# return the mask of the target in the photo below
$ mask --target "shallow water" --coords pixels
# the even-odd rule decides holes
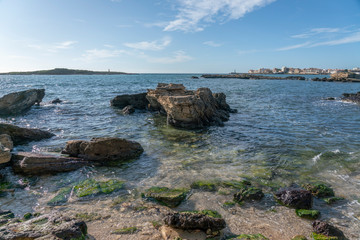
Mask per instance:
[[[334,189],[337,195],[346,197],[347,201],[335,207],[341,214],[333,218],[335,222],[345,218],[347,224],[344,228],[353,237],[360,231],[359,223],[360,209],[359,203],[360,195],[360,106],[355,104],[323,100],[328,97],[340,97],[342,93],[360,91],[360,85],[352,83],[314,82],[309,81],[277,80],[204,79],[191,79],[191,75],[142,74],[138,75],[94,76],[0,76],[0,96],[11,92],[34,88],[46,88],[46,95],[41,106],[33,108],[24,115],[2,119],[0,121],[21,126],[44,129],[57,134],[54,138],[17,147],[17,151],[59,152],[68,140],[77,139],[89,139],[102,136],[122,137],[140,142],[146,151],[139,159],[118,166],[93,168],[88,167],[69,173],[39,177],[36,184],[24,190],[0,199],[1,208],[12,209],[17,215],[33,210],[41,210],[47,201],[52,198],[59,188],[89,177],[100,179],[116,178],[126,181],[126,187],[130,192],[139,191],[150,186],[187,187],[195,180],[208,179],[237,179],[246,178],[261,186],[270,193],[272,188],[294,183],[319,182],[329,183]],[[155,88],[158,82],[173,83],[183,83],[189,90],[207,86],[214,92],[224,92],[231,107],[238,110],[223,127],[212,127],[202,130],[192,131],[175,129],[166,125],[166,119],[156,114],[141,112],[128,116],[122,115],[120,110],[110,107],[109,101],[117,95],[143,92],[150,88]],[[14,175],[7,169],[7,176],[15,182],[23,177]],[[55,105],[48,103],[57,97],[63,100],[62,104]],[[332,218],[325,211],[332,211],[324,207],[325,217]],[[100,199],[95,197],[87,202],[96,202]]]

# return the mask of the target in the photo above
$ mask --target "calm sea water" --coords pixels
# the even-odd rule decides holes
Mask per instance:
[[[75,172],[41,177],[40,182],[32,189],[19,193],[16,201],[0,199],[0,203],[21,213],[42,204],[57,190],[59,181],[72,182],[86,177],[107,178],[117,178],[127,181],[128,189],[143,189],[154,185],[163,186],[188,186],[192,181],[202,179],[232,179],[247,178],[268,189],[293,183],[322,182],[329,184],[334,188],[337,195],[344,196],[349,200],[344,204],[347,216],[358,222],[360,190],[360,105],[335,101],[325,101],[327,97],[340,97],[342,93],[360,91],[360,84],[282,80],[191,79],[191,75],[144,74],[140,75],[95,76],[0,76],[0,96],[11,92],[35,88],[46,88],[46,95],[41,106],[32,108],[29,112],[21,116],[0,119],[0,121],[26,127],[45,129],[56,134],[54,138],[17,147],[18,151],[59,152],[68,140],[107,136],[127,138],[141,143],[146,151],[139,159],[119,166],[81,169]],[[212,127],[196,131],[179,130],[166,125],[166,118],[147,112],[138,112],[133,115],[122,115],[120,110],[110,107],[110,100],[117,95],[143,92],[151,88],[155,88],[158,82],[171,83],[183,83],[189,90],[207,86],[214,92],[224,92],[231,107],[238,110],[223,127]],[[55,105],[48,103],[57,97],[63,100],[63,104]],[[30,190],[41,192],[37,197],[29,198]],[[20,178],[9,173],[12,178]]]

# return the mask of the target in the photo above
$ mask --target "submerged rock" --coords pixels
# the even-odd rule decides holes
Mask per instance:
[[[294,188],[290,187],[288,188],[283,188],[276,192],[275,195],[276,199],[280,202],[286,206],[295,208],[300,209],[311,209],[312,205],[312,196],[310,192],[310,191],[305,190],[298,188]]]
[[[135,108],[131,105],[129,105],[125,107],[122,109],[123,114],[131,114],[135,112]]]
[[[319,198],[330,197],[336,196],[335,195],[333,189],[328,186],[324,184],[306,184],[302,186],[302,187],[311,192],[312,195]]]
[[[31,152],[20,152],[13,155],[13,168],[14,172],[24,174],[37,175],[55,173],[72,171],[87,165],[90,165],[88,161],[78,158],[69,157],[65,157],[58,155],[48,155]]]
[[[147,93],[141,93],[137,94],[128,94],[116,96],[115,98],[110,101],[111,106],[117,107],[120,108],[124,108],[127,106],[131,105],[136,109],[146,109],[149,103],[146,97]]]
[[[225,228],[226,226],[225,220],[222,218],[217,218],[211,217],[207,215],[199,213],[191,213],[188,212],[184,213],[169,213],[163,220],[166,225],[171,227],[180,229],[185,230],[201,230],[207,232],[212,232],[219,231]]]
[[[1,227],[0,228],[0,239],[6,240],[25,239],[35,239],[39,238],[44,239],[60,239],[64,240],[79,239],[85,239],[87,232],[87,227],[85,222],[80,220],[75,219],[65,216],[58,212],[53,212],[53,213],[42,215],[31,219],[26,221],[21,221],[11,222]]]
[[[49,132],[37,129],[33,129],[23,128],[16,126],[8,124],[0,123],[0,134],[6,134],[10,136],[14,144],[14,145],[18,145],[27,143],[33,141],[39,141],[43,139],[52,138],[50,137],[56,136],[55,135]]]
[[[297,216],[304,218],[311,219],[316,219],[320,216],[320,212],[317,210],[298,209],[295,210]]]
[[[0,227],[8,223],[15,217],[14,213],[10,212],[12,211],[7,210],[3,211],[4,210],[0,210]]]
[[[360,92],[358,92],[353,94],[349,93],[351,94],[347,93],[344,93],[342,98],[340,98],[344,101],[358,103],[360,103]]]
[[[223,122],[229,120],[229,113],[232,111],[226,102],[226,96],[222,93],[214,94],[207,88],[200,88],[195,91],[186,90],[182,84],[169,84],[159,83],[155,90],[149,89],[146,97],[150,104],[150,109],[162,112],[166,114],[168,124],[178,127],[194,129],[192,128],[200,128],[212,125],[223,125]]]
[[[68,141],[62,153],[70,155],[71,157],[75,157],[82,158],[86,160],[91,161],[102,163],[106,163],[110,161],[120,161],[129,160],[137,157],[142,154],[144,150],[141,145],[137,142],[124,139],[120,138],[105,137],[103,138],[94,138],[90,141],[76,140]]]
[[[181,204],[181,203],[186,197],[189,191],[188,189],[172,189],[165,187],[152,187],[144,192],[142,195],[143,197],[156,200],[158,202],[163,205],[170,207],[175,207]]]
[[[0,99],[0,115],[5,116],[10,115],[14,115],[23,113],[29,110],[33,105],[38,104],[40,103],[45,95],[45,89],[33,89],[29,90],[18,92],[11,93],[6,95],[1,98]]]
[[[264,196],[264,194],[261,189],[256,188],[256,187],[247,186],[241,189],[240,190],[240,191],[235,194],[234,195],[234,201],[239,202],[241,202],[247,200],[261,200]]]
[[[63,102],[63,101],[58,98],[57,98],[53,100],[52,99],[51,104],[59,104]]]
[[[329,223],[318,220],[317,220],[312,223],[313,229],[316,234],[319,234],[324,235],[330,237],[338,237],[334,239],[336,239],[343,240],[341,239],[346,239],[342,231],[331,225]]]

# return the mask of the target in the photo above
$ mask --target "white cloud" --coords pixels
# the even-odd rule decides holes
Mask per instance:
[[[69,49],[73,47],[73,45],[77,43],[77,41],[63,41],[65,42],[61,42],[52,44],[46,44],[42,45],[36,44],[29,44],[28,47],[48,52],[52,52],[54,53],[59,51],[60,50]]]
[[[215,41],[207,41],[202,44],[207,45],[213,47],[219,47],[223,45],[224,44],[213,42]]]
[[[124,53],[126,53],[126,51],[122,50],[118,50],[100,49],[93,49],[89,50],[86,50],[86,51],[82,56],[81,60],[89,61],[94,60],[100,59],[113,58],[118,56]]]
[[[310,45],[310,42],[306,42],[304,43],[298,44],[296,45],[288,46],[277,49],[277,51],[284,51],[296,49],[308,46]]]
[[[185,62],[189,61],[193,59],[192,57],[187,55],[184,51],[177,51],[173,53],[173,56],[169,57],[158,57],[142,56],[147,59],[148,62],[154,63],[169,64]]]
[[[171,38],[167,37],[165,37],[161,40],[151,41],[152,42],[146,41],[131,43],[125,43],[124,45],[127,47],[139,50],[146,50],[157,51],[162,50],[166,47],[171,43]]]
[[[360,32],[357,32],[350,35],[339,39],[327,41],[316,43],[311,45],[311,47],[322,46],[331,46],[345,44],[360,42]]]
[[[321,34],[336,33],[341,31],[341,29],[339,28],[316,28],[312,29],[308,32],[301,34],[299,34],[291,36],[293,38],[308,38],[317,35]]]
[[[171,21],[164,29],[164,31],[173,31],[177,30],[184,31],[202,31],[204,27],[204,23],[208,23],[213,22],[218,18],[233,19],[238,19],[244,16],[246,13],[254,11],[257,8],[262,7],[277,0],[177,0],[180,4],[179,12],[175,20]]]
[[[70,47],[78,42],[76,41],[66,41],[64,42],[58,43],[53,47],[56,49],[67,49],[72,48]]]

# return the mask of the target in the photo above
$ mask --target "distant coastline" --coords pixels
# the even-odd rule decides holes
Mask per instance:
[[[130,74],[128,73],[122,72],[118,72],[104,71],[100,71],[80,70],[75,69],[59,68],[54,68],[56,69],[46,70],[31,71],[23,72],[16,72],[0,73],[0,75],[117,75]]]

